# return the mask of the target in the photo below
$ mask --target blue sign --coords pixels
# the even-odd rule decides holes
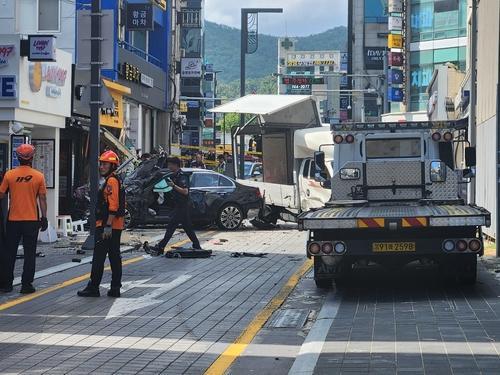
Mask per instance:
[[[402,88],[398,88],[390,87],[388,90],[388,100],[392,102],[403,102],[404,98],[404,92]]]
[[[188,101],[187,104],[188,108],[195,109],[199,108],[199,102],[197,101]]]
[[[365,8],[364,6],[365,14],[365,22],[370,23],[386,23],[388,20],[388,0],[365,0]]]
[[[8,75],[10,76],[0,76],[0,99],[16,99],[17,97],[16,82],[16,76],[12,75]]]
[[[393,68],[388,71],[388,81],[390,85],[399,85],[403,84],[404,80],[404,75],[402,70],[400,69],[395,69]]]
[[[13,135],[11,137],[11,168],[15,168],[19,166],[20,165],[19,161],[17,157],[16,149],[21,145],[27,142],[25,136],[21,136]]]

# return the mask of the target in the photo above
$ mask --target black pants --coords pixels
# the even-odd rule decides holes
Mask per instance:
[[[91,274],[89,286],[96,289],[99,288],[103,275],[106,256],[108,254],[112,273],[111,288],[121,288],[122,269],[122,265],[120,249],[121,236],[122,230],[112,230],[112,238],[106,240],[102,239],[103,231],[104,231],[103,227],[98,227],[95,232],[95,237],[97,241],[93,254]]]
[[[175,232],[175,231],[180,224],[183,228],[186,234],[192,242],[194,247],[200,247],[199,241],[194,231],[188,206],[175,207],[173,215],[166,229],[164,237],[158,245],[159,250],[163,250],[170,240]]]
[[[17,251],[22,239],[24,251],[24,261],[22,277],[22,284],[24,285],[32,283],[34,279],[36,259],[36,252],[37,242],[40,225],[39,221],[7,221],[6,234],[6,245],[1,257],[2,265],[1,269],[3,277],[1,281],[4,286],[12,286],[14,278],[14,270],[16,259]]]

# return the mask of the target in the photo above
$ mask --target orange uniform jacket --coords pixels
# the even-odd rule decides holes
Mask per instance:
[[[28,166],[20,166],[12,170],[7,171],[0,186],[0,193],[5,193],[9,192],[10,196],[9,214],[8,221],[36,221],[40,220],[37,202],[38,195],[45,195],[47,191],[44,177],[42,173]]]
[[[120,184],[117,178],[113,176],[108,178],[107,184],[104,189],[104,200],[108,205],[108,209],[110,214],[114,214],[118,211],[119,207],[119,194]],[[115,217],[112,223],[112,229],[119,230],[124,230],[124,217]],[[102,227],[103,225],[102,219],[96,222],[96,227]]]

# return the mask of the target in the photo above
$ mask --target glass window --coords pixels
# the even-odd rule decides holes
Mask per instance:
[[[60,20],[60,13],[59,15],[60,7],[59,0],[38,0],[38,31],[60,31],[60,26],[59,22]]]
[[[364,0],[364,15],[366,23],[387,23],[388,13],[387,4],[387,0]]]
[[[447,48],[445,49],[440,49],[434,50],[434,64],[437,64],[449,62],[453,62],[458,61],[458,48]]]
[[[303,173],[303,177],[309,177],[309,173],[311,161],[310,160],[306,160],[304,166]]]
[[[219,186],[224,187],[233,187],[233,185],[232,181],[225,177],[221,176],[219,176]]]
[[[193,174],[192,183],[192,187],[198,188],[217,187],[219,186],[219,177],[217,174],[207,173],[195,173]]]
[[[366,142],[366,154],[368,159],[402,158],[418,158],[421,154],[421,139],[417,138],[408,138],[404,139],[368,139]]]

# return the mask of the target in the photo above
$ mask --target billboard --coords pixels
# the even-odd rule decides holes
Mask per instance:
[[[384,56],[386,48],[384,47],[365,47],[364,60],[365,58],[365,70],[383,70],[384,64]]]
[[[388,8],[388,0],[365,0],[364,2],[365,18],[365,22],[370,23],[386,23],[388,14],[387,10]]]

